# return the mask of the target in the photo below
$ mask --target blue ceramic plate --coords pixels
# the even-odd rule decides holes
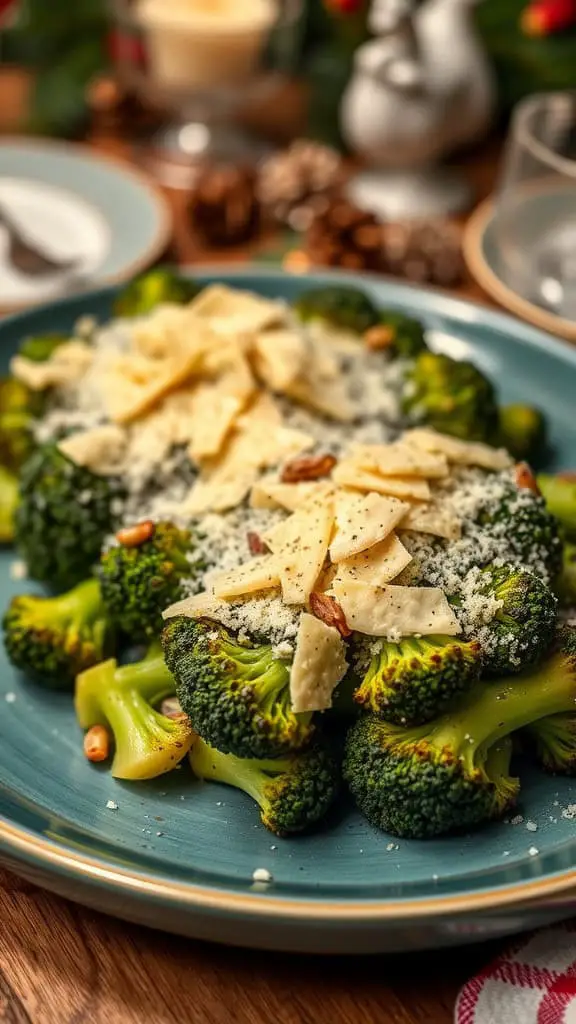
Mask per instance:
[[[520,810],[525,820],[517,825],[500,823],[469,836],[426,842],[394,841],[372,830],[349,806],[341,808],[318,835],[290,840],[276,840],[260,826],[253,804],[238,792],[194,782],[185,768],[153,784],[124,785],[85,762],[69,696],[44,692],[18,677],[0,654],[0,856],[17,871],[55,891],[117,915],[197,937],[256,946],[306,951],[359,952],[424,947],[514,931],[567,914],[576,893],[576,821],[569,806],[576,800],[574,783],[527,771]],[[392,305],[425,319],[434,345],[458,357],[472,357],[499,385],[506,401],[522,399],[544,406],[550,417],[552,438],[551,467],[571,467],[576,461],[576,352],[515,321],[473,305],[376,279],[341,278],[364,286],[381,305]],[[107,319],[112,291],[79,297],[0,323],[0,351],[5,363],[23,334],[70,328],[79,315],[89,313]],[[201,275],[207,281],[217,277],[270,296],[290,299],[313,281],[274,272],[248,270]],[[2,557],[1,603],[23,588],[10,578],[11,554]],[[263,888],[253,884],[253,871],[268,868],[274,882]],[[334,280],[334,274],[314,275],[314,282]]]
[[[157,258],[168,243],[171,225],[170,212],[166,201],[144,176],[129,166],[85,147],[45,140],[0,140],[0,310],[6,311],[50,301],[67,292],[117,283],[134,275]],[[58,269],[44,268],[43,272],[32,274],[24,271],[21,262],[12,260],[5,214],[27,242],[49,257]]]

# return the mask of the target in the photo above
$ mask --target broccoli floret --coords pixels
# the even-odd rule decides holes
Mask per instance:
[[[530,666],[545,655],[553,638],[557,620],[557,598],[543,581],[532,573],[512,564],[496,568],[488,568],[482,574],[479,584],[479,593],[493,598],[499,605],[491,621],[482,628],[486,639],[484,658],[486,672],[495,675],[515,674]]]
[[[126,547],[121,544],[108,550],[102,557],[98,572],[104,600],[110,613],[122,631],[135,642],[159,637],[163,625],[162,611],[185,596],[182,585],[182,580],[203,570],[200,560],[191,565],[195,542],[193,534],[168,522],[162,522],[154,525],[152,536],[138,547]]]
[[[0,378],[0,465],[17,474],[23,464],[33,451],[34,446],[33,425],[34,419],[42,410],[39,398],[15,378]]]
[[[164,303],[185,304],[190,302],[199,294],[201,287],[192,280],[182,277],[166,268],[159,268],[135,279],[118,294],[113,307],[114,314],[119,317],[133,317],[146,315],[159,305]]]
[[[512,552],[520,562],[539,572],[542,568],[549,579],[553,580],[561,570],[563,546],[557,519],[548,510],[542,497],[526,489],[519,490],[511,484],[497,504],[488,506],[482,509],[478,517],[479,524],[490,528],[506,539]]]
[[[16,539],[18,546],[34,577],[59,589],[67,589],[89,576],[94,565],[98,560],[104,540],[117,526],[119,501],[125,493],[119,480],[97,476],[87,469],[76,465],[52,443],[40,447],[24,465],[20,478],[20,503],[16,513]]]
[[[552,475],[542,474],[538,476],[537,482],[549,512],[560,522],[563,532],[567,539],[576,542],[576,473],[566,473],[564,474]]]
[[[458,362],[445,355],[426,351],[421,353],[407,373],[403,401],[403,410],[410,422],[424,423],[442,433],[465,440],[487,442],[493,437],[498,421],[498,408],[493,386],[475,366],[467,362]]]
[[[14,538],[14,521],[19,499],[19,485],[17,477],[13,474],[0,466],[0,544],[9,544],[13,542]]]
[[[189,720],[183,715],[177,718],[168,718],[154,708],[165,698],[174,694],[174,681],[166,665],[159,645],[154,644],[143,661],[120,668],[113,659],[88,670],[77,678],[75,704],[79,725],[86,730],[98,724],[107,727],[113,732],[115,753],[111,771],[115,778],[133,781],[153,779],[174,769],[188,753],[194,740],[194,734]]]
[[[193,773],[199,778],[228,785],[244,791],[260,806],[262,824],[276,835],[282,836],[303,831],[323,820],[339,791],[339,772],[336,760],[327,747],[317,740],[304,751],[277,759],[241,759],[229,754],[223,754],[199,739],[194,744],[190,758]]]
[[[407,725],[423,724],[438,716],[453,698],[471,688],[480,677],[482,669],[482,649],[476,641],[466,642],[445,636],[407,637],[398,643],[382,641],[373,655],[368,669],[353,698],[365,710],[396,724]]]
[[[525,730],[526,736],[533,747],[538,760],[545,769],[556,774],[576,775],[576,714],[557,714],[542,719],[534,723]]]
[[[109,656],[113,639],[113,630],[103,605],[99,585],[95,579],[82,583],[69,592],[57,597],[45,597],[33,595],[18,596],[13,599],[3,619],[4,642],[7,653],[13,665],[51,688],[66,688],[72,685],[77,675]]]
[[[563,565],[561,573],[555,582],[555,590],[562,605],[569,608],[576,607],[576,544],[568,542],[564,546]]]
[[[44,334],[25,338],[20,345],[19,350],[20,355],[31,361],[39,363],[47,361],[61,345],[68,343],[71,337],[58,331]]]
[[[576,699],[576,631],[564,630],[558,634],[556,650],[545,663],[521,676],[492,683],[480,683],[441,717],[426,726],[403,728],[384,722],[374,716],[361,716],[349,731],[344,764],[344,776],[360,809],[372,824],[403,838],[430,838],[465,829],[499,817],[513,805],[519,792],[519,782],[509,775],[511,745],[502,741],[513,733],[549,715],[570,713]]]
[[[190,718],[197,733],[207,742],[222,752],[245,758],[267,758],[280,756],[302,748],[310,741],[313,730],[311,714],[294,714],[291,708],[290,693],[290,666],[275,655],[272,646],[237,641],[222,625],[203,620],[196,621],[183,617],[171,619],[163,632],[163,645],[167,663],[176,678],[177,694],[183,709]]]
[[[546,444],[548,431],[546,418],[541,411],[529,405],[515,404],[500,408],[499,419],[498,441],[500,445],[504,447],[517,459],[530,461],[537,457]]]
[[[298,318],[304,323],[318,321],[341,330],[347,330],[361,335],[380,322],[379,312],[369,297],[359,289],[342,285],[332,285],[306,290],[294,303],[293,308]]]
[[[427,351],[424,326],[421,321],[405,315],[397,311],[387,310],[381,310],[379,321],[381,325],[389,328],[393,334],[391,344],[391,350],[396,355],[402,358],[412,359],[417,357],[422,351]]]

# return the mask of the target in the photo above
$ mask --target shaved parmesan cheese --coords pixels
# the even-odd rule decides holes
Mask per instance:
[[[305,611],[301,616],[290,680],[290,692],[293,712],[300,713],[328,710],[332,705],[332,697],[337,686],[347,671],[346,647],[338,631]]]
[[[270,556],[256,558],[249,562],[228,573],[214,574],[211,578],[215,596],[227,600],[252,593],[271,589],[277,587],[280,581],[276,560]]]
[[[430,487],[426,480],[415,477],[402,477],[380,476],[379,474],[362,469],[354,459],[343,459],[335,468],[332,475],[334,481],[344,487],[352,488],[356,490],[369,491],[400,498],[425,501],[431,497]]]
[[[228,381],[224,378],[216,383],[203,383],[196,388],[193,396],[190,419],[188,425],[192,440],[189,446],[189,454],[193,460],[198,461],[218,455],[223,447],[226,438],[245,405],[244,400],[230,392]]]
[[[404,436],[404,441],[413,446],[424,451],[444,454],[449,461],[465,465],[471,465],[494,471],[505,469],[511,465],[513,461],[508,453],[503,449],[496,449],[488,445],[476,442],[465,442],[429,429],[419,428],[407,432]]]
[[[377,586],[381,586],[395,579],[412,561],[412,556],[407,550],[396,535],[393,534],[378,544],[350,558],[340,561],[337,566],[337,574],[335,578],[340,581],[344,581],[349,578]]]
[[[461,539],[462,534],[462,522],[447,509],[433,505],[414,505],[401,522],[399,528],[432,535],[453,541]]]
[[[92,363],[94,356],[94,352],[91,346],[80,340],[72,340],[59,345],[48,360],[38,363],[19,355],[14,356],[10,362],[10,371],[13,376],[33,391],[42,391],[55,387],[67,387],[76,383],[85,375]]]
[[[79,432],[59,441],[58,448],[76,465],[88,468],[95,474],[107,476],[121,473],[124,467],[127,451],[128,438],[126,432],[116,425],[105,425],[83,432]]]
[[[293,512],[314,497],[328,496],[334,492],[333,486],[327,482],[303,482],[292,484],[281,483],[276,476],[261,478],[254,486],[251,491],[250,502],[251,507],[257,509],[269,509],[282,508],[288,511]]]
[[[209,618],[218,621],[218,616],[227,610],[228,606],[226,602],[216,598],[212,592],[204,592],[199,594],[185,599],[174,604],[165,610],[162,614],[164,620],[181,616],[192,618]]]
[[[376,545],[390,535],[410,507],[394,498],[383,497],[377,494],[359,495],[338,491],[335,501],[336,521],[336,534],[330,546],[330,554],[332,561],[339,562]]]
[[[459,635],[461,628],[444,592],[438,588],[425,588],[394,586],[377,587],[353,579],[340,580],[336,579],[333,584],[333,591],[343,610],[349,627],[364,634],[374,636],[429,634]]]
[[[306,604],[324,566],[334,525],[334,513],[331,499],[312,501],[299,509],[272,532],[274,536],[270,545],[267,533],[264,538],[276,557],[282,589],[283,599],[286,604]]]
[[[255,338],[252,352],[252,356],[256,373],[263,383],[273,391],[282,393],[286,391],[301,374],[305,368],[308,350],[304,337],[296,331],[285,329],[275,329],[260,334]]]
[[[352,452],[353,460],[363,469],[370,470],[384,476],[399,477],[412,476],[430,479],[447,477],[449,472],[447,458],[441,454],[435,455],[401,443],[386,445],[352,445]]]
[[[219,284],[215,284],[204,289],[188,308],[194,315],[210,322],[214,330],[229,337],[230,333],[255,333],[284,322],[286,315],[286,308],[281,303],[263,298],[255,294],[230,288]]]

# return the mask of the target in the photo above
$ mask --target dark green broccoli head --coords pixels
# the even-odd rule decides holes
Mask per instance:
[[[103,605],[97,580],[88,580],[64,595],[51,598],[31,595],[14,597],[3,619],[4,642],[7,653],[14,666],[52,688],[66,688],[71,686],[79,673],[100,662],[109,655],[113,636],[112,626]]]
[[[511,551],[519,561],[552,580],[557,576],[561,569],[563,548],[557,520],[548,510],[543,498],[527,489],[518,489],[512,484],[497,504],[487,506],[479,513],[478,520],[480,525],[490,527],[492,533],[506,538]]]
[[[102,557],[98,573],[106,606],[121,630],[137,642],[160,636],[163,624],[162,612],[171,605],[185,597],[181,581],[203,570],[201,562],[192,563],[195,542],[191,531],[183,530],[166,521],[151,526],[151,536],[138,546],[127,547],[121,543],[107,551]]]
[[[398,643],[382,641],[374,652],[368,670],[354,696],[355,701],[365,710],[396,724],[405,725],[423,724],[438,716],[453,698],[469,689],[480,677],[482,669],[482,651],[479,643],[460,641],[452,637],[431,636],[422,638],[406,637]]]
[[[512,564],[496,568],[489,568],[482,573],[478,589],[482,594],[493,598],[499,605],[492,619],[483,629],[486,638],[484,658],[487,673],[498,675],[514,674],[529,666],[545,655],[553,639],[557,621],[557,598],[543,581],[532,573]]]
[[[113,659],[84,672],[77,680],[75,700],[76,714],[81,728],[86,729],[99,725],[109,728],[113,734],[115,751],[111,772],[115,778],[132,781],[143,781],[158,777],[174,769],[188,753],[194,739],[192,727],[185,715],[169,719],[156,709],[164,698],[173,695],[175,690],[174,681],[166,665],[159,645],[153,645],[144,660],[120,668]]]
[[[247,793],[260,807],[262,824],[276,835],[282,836],[305,831],[325,818],[339,791],[339,768],[335,758],[327,746],[317,740],[304,751],[277,759],[261,760],[245,760],[218,751],[198,739],[193,746],[190,759],[193,772],[199,778],[235,787]]]
[[[113,311],[116,317],[131,317],[142,316],[149,313],[157,306],[164,303],[185,304],[190,302],[200,293],[201,287],[193,281],[177,274],[166,268],[157,268],[134,280],[120,292],[115,301]]]
[[[397,311],[383,310],[380,313],[380,324],[391,329],[393,336],[391,343],[391,351],[401,358],[414,359],[422,352],[427,350],[424,326],[421,321],[405,315]]]
[[[372,716],[361,716],[349,731],[344,766],[344,776],[360,809],[372,824],[403,838],[429,838],[469,828],[500,816],[515,803],[519,789],[518,781],[509,776],[510,745],[505,738],[546,716],[570,712],[576,699],[576,631],[565,631],[559,634],[556,650],[545,663],[511,681],[507,678],[487,685],[480,683],[439,718],[425,726],[400,728]]]
[[[534,723],[525,730],[528,740],[533,747],[537,758],[540,763],[546,770],[556,774],[576,775],[576,714],[559,714],[544,718]]]
[[[190,718],[197,733],[208,743],[224,753],[230,753],[242,758],[264,758],[275,757],[303,748],[310,740],[313,730],[310,714],[293,714],[290,698],[290,666],[276,655],[271,646],[239,643],[226,629],[215,623],[178,617],[168,621],[162,639],[166,661],[176,680],[177,694],[184,711]]]
[[[87,469],[76,465],[62,453],[55,444],[47,444],[40,447],[24,465],[20,478],[20,502],[16,515],[16,541],[33,577],[60,589],[67,589],[87,577],[98,560],[104,540],[116,527],[124,493],[121,483],[115,479],[96,476]]]
[[[465,440],[487,442],[493,437],[498,421],[498,409],[494,388],[488,379],[471,363],[456,361],[445,355],[426,351],[420,354],[407,374],[402,409],[411,422],[424,423],[440,432]]]
[[[357,288],[341,285],[332,285],[311,289],[305,292],[296,300],[293,306],[295,313],[303,323],[321,321],[337,329],[346,330],[362,335],[372,327],[376,326],[380,320],[379,312],[366,294]]]
[[[31,361],[40,363],[48,360],[60,346],[70,341],[70,336],[61,332],[53,332],[25,338],[21,343],[19,349],[19,354]]]
[[[567,539],[576,542],[576,473],[571,472],[563,474],[552,475],[542,474],[538,476],[537,482],[549,512],[553,516],[558,520]]]
[[[563,565],[561,573],[555,582],[555,590],[562,605],[569,608],[576,608],[576,544],[567,542],[564,546]]]
[[[0,466],[0,544],[9,544],[13,542],[14,538],[14,521],[19,499],[19,485],[18,478],[12,473]]]
[[[540,453],[545,446],[547,438],[547,422],[545,416],[539,409],[526,405],[515,404],[500,408],[499,417],[498,442],[504,447],[517,459],[531,461]]]

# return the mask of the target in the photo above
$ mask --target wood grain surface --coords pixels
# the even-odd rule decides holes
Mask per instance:
[[[52,896],[0,870],[0,1023],[5,1024],[194,1024],[450,1024],[459,986],[498,952],[495,945],[399,957],[354,959],[301,957],[234,950],[178,939],[112,920]],[[215,261],[223,254],[201,252],[187,230],[185,213],[186,195],[170,194],[177,224],[171,258],[183,263]],[[465,158],[466,169],[483,199],[492,186],[500,148],[496,142]],[[92,142],[97,147],[129,158],[128,147],[116,139],[100,138]],[[484,297],[471,281],[458,293],[477,300]],[[235,261],[249,257],[249,252],[225,254]]]

